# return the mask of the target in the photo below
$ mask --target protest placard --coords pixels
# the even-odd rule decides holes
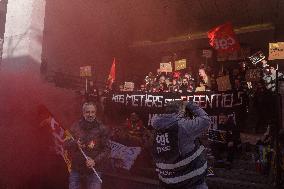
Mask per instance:
[[[119,143],[112,141],[110,141],[111,151],[111,158],[115,159],[119,159],[123,162],[122,163],[118,165],[121,166],[118,168],[123,168],[129,170],[131,170],[130,169],[134,163],[134,162],[141,151],[141,147],[131,147],[125,146]]]
[[[80,76],[83,77],[91,77],[92,75],[91,66],[82,66],[84,67],[80,67]]]
[[[265,59],[265,56],[262,51],[260,51],[256,52],[256,53],[249,57],[248,57],[250,61],[254,64],[256,64],[261,61]]]
[[[160,63],[160,71],[163,72],[172,72],[172,67],[171,63]]]
[[[134,89],[134,83],[132,82],[125,82],[124,85],[124,91],[133,91]]]
[[[267,59],[271,60],[280,59],[284,59],[284,42],[279,42],[275,43],[269,43],[269,58]]]
[[[183,59],[175,61],[175,71],[181,70],[186,68],[186,59]]]

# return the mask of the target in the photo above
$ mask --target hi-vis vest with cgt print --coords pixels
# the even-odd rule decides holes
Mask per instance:
[[[159,174],[159,178],[162,183],[167,186],[171,186],[174,188],[180,188],[193,185],[197,183],[202,183],[205,177],[207,170],[207,162],[205,156],[205,147],[198,143],[197,142],[193,151],[187,153],[184,157],[181,157],[178,134],[179,128],[178,123],[174,123],[176,124],[168,128],[163,130],[156,130],[155,134],[153,150],[153,154],[157,169]]]

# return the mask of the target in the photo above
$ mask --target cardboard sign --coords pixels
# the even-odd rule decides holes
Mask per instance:
[[[180,59],[182,60],[175,61],[175,71],[181,70],[186,68],[186,59]]]
[[[134,163],[134,162],[141,151],[141,147],[128,147],[116,142],[112,141],[110,141],[111,149],[111,158],[116,159],[118,159],[122,161],[122,163],[118,165],[119,168],[123,168],[127,170],[131,170],[130,169]]]
[[[80,76],[83,77],[91,77],[92,75],[91,66],[82,66],[84,67],[80,67]]]
[[[231,85],[230,80],[228,75],[220,77],[219,76],[216,80],[218,87],[218,91],[226,91],[231,90]]]
[[[163,72],[172,72],[172,67],[171,63],[160,63],[160,71]]]
[[[275,43],[269,43],[269,58],[267,59],[271,60],[280,59],[284,59],[284,42],[279,42]]]
[[[202,52],[202,56],[206,58],[211,58],[212,56],[212,51],[210,50],[203,50]]]
[[[134,89],[134,83],[132,82],[125,82],[124,85],[124,89],[122,90],[127,91],[133,91]]]
[[[247,82],[257,82],[261,80],[261,70],[259,69],[250,69],[246,71],[246,73],[245,77]]]
[[[265,54],[264,56],[263,52],[259,51],[258,52],[249,57],[248,57],[253,64],[256,64],[261,61],[265,59]]]

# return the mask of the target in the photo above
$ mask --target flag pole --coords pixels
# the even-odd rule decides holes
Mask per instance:
[[[62,126],[60,124],[60,126],[64,131],[65,135],[66,135],[74,141],[75,141],[75,140],[71,133],[66,129]],[[95,174],[100,182],[101,184],[102,182],[102,180],[98,174],[94,167],[92,167],[92,169]],[[80,146],[78,146],[79,149],[86,160],[88,159],[88,157]],[[50,114],[51,118],[52,116],[51,120],[50,124],[53,124],[52,123],[52,119],[59,125],[55,120],[51,113]],[[65,142],[66,138],[66,136],[64,140]],[[52,127],[51,125],[49,126]]]
[[[101,184],[102,182],[102,180],[98,174],[94,167],[92,167],[92,169],[95,174],[100,182]],[[84,151],[83,151],[81,147],[79,147],[80,150],[82,154],[87,161],[88,157],[88,155],[87,157]]]
[[[85,81],[85,92],[88,93],[88,80],[86,76]]]
[[[95,174],[100,182],[101,184],[102,182],[102,180],[98,174],[94,167],[92,167],[92,169]],[[88,159],[88,157],[80,146],[78,146],[79,149],[82,154],[87,161]],[[71,138],[74,142],[75,140],[71,134],[72,133],[69,133],[71,137]]]

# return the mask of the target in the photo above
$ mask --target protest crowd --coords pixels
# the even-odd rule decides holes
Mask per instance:
[[[216,70],[202,63],[195,73],[189,66],[181,70],[170,72],[164,72],[157,68],[157,73],[150,72],[145,78],[141,78],[141,82],[135,83],[130,81],[126,82],[114,82],[110,88],[108,83],[104,93],[103,98],[111,98],[113,94],[127,93],[127,95],[132,93],[147,94],[168,94],[179,95],[209,93],[235,93],[242,92],[243,98],[242,107],[238,117],[231,116],[227,114],[220,113],[216,130],[221,133],[225,133],[225,140],[221,142],[210,138],[210,132],[200,137],[202,141],[205,141],[207,149],[207,155],[213,159],[207,176],[214,175],[214,166],[224,166],[229,169],[232,167],[235,160],[240,158],[244,152],[244,148],[250,147],[253,154],[253,160],[255,163],[256,169],[259,173],[267,175],[273,173],[272,160],[274,158],[272,137],[274,133],[271,128],[275,127],[275,121],[272,112],[267,111],[272,105],[272,100],[273,96],[276,92],[276,77],[279,80],[283,79],[283,74],[276,69],[279,69],[271,65],[264,58],[256,64],[249,61],[243,61],[237,64],[233,70],[226,69]],[[152,146],[154,138],[154,130],[151,124],[147,124],[147,119],[135,111],[118,113],[115,108],[116,104],[109,104],[103,100],[104,113],[105,122],[116,125],[112,129],[111,139],[124,145],[129,146],[140,146],[142,150],[131,170],[139,175],[143,175],[143,167],[153,168]],[[242,143],[240,133],[247,132],[255,134],[263,135],[252,148],[249,144]],[[121,163],[119,160],[114,163],[113,167]],[[254,124],[250,125],[251,120],[256,120]],[[91,98],[92,94],[86,94]],[[267,106],[267,109],[262,108]]]
[[[186,64],[186,59],[177,60],[161,63],[156,73],[151,71],[144,77],[135,80],[119,81],[115,79],[115,58],[114,60],[104,89],[98,89],[94,81],[86,79],[86,85],[82,97],[82,104],[89,104],[95,110],[93,122],[97,125],[106,125],[110,142],[104,144],[105,148],[111,147],[107,171],[127,175],[132,174],[158,179],[164,184],[171,186],[189,186],[194,183],[201,188],[206,188],[205,177],[214,176],[214,169],[220,167],[230,170],[234,167],[235,162],[243,158],[249,159],[254,163],[256,173],[267,175],[275,175],[277,151],[283,151],[283,140],[278,140],[277,144],[274,139],[283,136],[284,130],[274,131],[277,124],[275,106],[275,96],[278,92],[278,82],[284,78],[277,65],[271,63],[261,51],[257,52],[230,67],[221,66],[217,69],[207,63],[200,62],[195,69]],[[191,158],[190,153],[196,160],[193,167],[188,165],[193,171],[200,171],[200,178],[195,175],[196,180],[190,178],[182,181],[171,175],[180,174],[188,175],[185,170],[173,171],[166,166],[173,167],[180,163],[184,163]],[[255,134],[262,137],[254,144],[242,141],[241,133]],[[182,108],[186,107],[192,111],[180,110],[182,105],[173,105],[174,109],[168,110],[170,102],[181,101],[189,102]],[[175,141],[183,141],[188,133],[191,142],[180,147]],[[182,126],[188,130],[187,134],[180,133],[171,135],[167,133],[175,132]],[[84,149],[80,139],[76,142],[72,141],[74,151],[78,147]],[[179,123],[171,129],[164,125],[169,120]],[[86,158],[88,168],[95,166],[93,159]],[[78,180],[73,171],[71,175],[74,189]],[[91,123],[82,118],[81,122],[91,128]],[[179,151],[182,157],[166,152],[174,149],[173,153]],[[164,147],[167,142],[174,139],[174,143]],[[93,176],[92,181],[98,182],[97,176]],[[88,144],[94,146],[94,141],[90,140]],[[170,161],[167,157],[175,158],[175,161]],[[167,115],[170,111],[171,117],[162,117]],[[91,74],[82,73],[86,77]],[[103,123],[97,121],[97,116]],[[276,182],[274,177],[270,182]],[[164,127],[161,132],[159,126]],[[80,155],[80,151],[76,153]],[[181,151],[185,151],[182,155]]]
[[[242,0],[238,1],[214,0],[96,0],[73,1],[65,0],[0,0],[0,185],[0,189],[241,189],[284,189],[284,0]]]

